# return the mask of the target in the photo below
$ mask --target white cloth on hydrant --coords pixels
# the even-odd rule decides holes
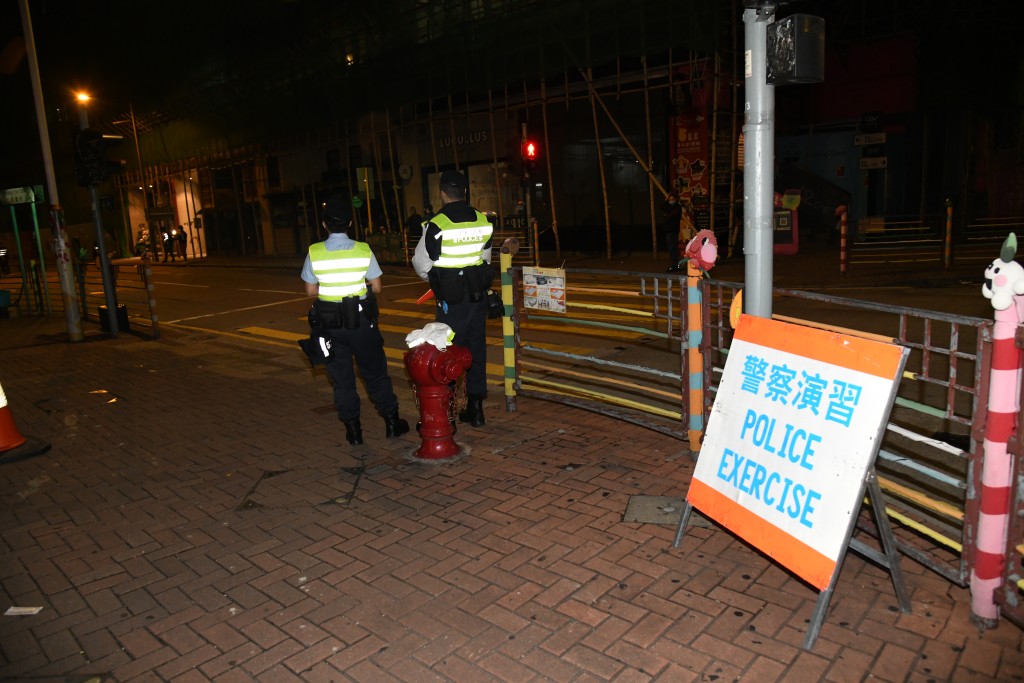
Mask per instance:
[[[423,329],[410,332],[406,337],[406,343],[409,348],[413,348],[422,344],[427,343],[431,344],[441,351],[444,351],[454,338],[455,334],[453,330],[446,324],[442,323],[433,322],[427,324]]]

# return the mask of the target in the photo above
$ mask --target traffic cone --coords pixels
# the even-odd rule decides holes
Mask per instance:
[[[15,424],[5,395],[0,385],[0,462],[6,462],[31,457],[45,452],[50,449],[50,444],[34,438],[27,438],[20,433]]]

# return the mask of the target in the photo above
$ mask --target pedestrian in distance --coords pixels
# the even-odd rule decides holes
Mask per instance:
[[[410,213],[405,222],[405,230],[410,235],[417,235],[421,234],[424,217],[417,212],[416,207],[410,207]]]
[[[669,265],[666,272],[678,272],[680,268],[679,234],[682,209],[676,193],[668,193],[662,206],[664,217],[661,227],[660,234],[662,238],[662,242],[668,252],[669,258]]]
[[[465,382],[467,400],[465,409],[459,412],[459,421],[478,427],[485,425],[483,402],[487,395],[486,374],[486,325],[488,317],[488,293],[493,277],[491,266],[491,244],[493,227],[487,217],[468,203],[468,183],[462,172],[446,171],[440,175],[440,190],[443,206],[424,226],[421,238],[416,247],[412,261],[416,273],[430,284],[434,293],[436,322],[447,324],[454,333],[453,343],[468,348],[472,358],[472,364],[466,373]]]
[[[333,388],[333,397],[338,416],[345,426],[347,442],[352,445],[363,444],[359,397],[353,360],[358,368],[369,398],[384,421],[386,438],[395,438],[410,431],[407,421],[399,417],[399,406],[388,371],[383,338],[379,329],[376,295],[380,294],[382,271],[368,243],[352,240],[347,233],[354,222],[348,198],[338,195],[330,198],[324,205],[321,224],[327,239],[310,245],[301,273],[307,295],[317,297],[308,313],[312,336],[303,347],[314,364],[323,363]]]
[[[186,230],[183,225],[178,225],[175,236],[182,260],[187,262],[187,249],[188,235]]]
[[[168,225],[161,226],[162,238],[162,243],[164,254],[163,262],[166,263],[169,256],[172,263],[175,261],[175,256],[176,242]]]

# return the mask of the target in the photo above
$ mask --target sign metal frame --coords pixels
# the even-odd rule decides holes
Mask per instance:
[[[788,565],[773,554],[762,538],[755,542],[750,527],[744,527],[742,520],[730,519],[730,512],[718,510],[722,515],[716,515],[716,510],[707,510],[709,498],[697,496],[698,504],[696,509],[743,541],[760,549],[774,561],[793,571],[801,579],[819,591],[817,600],[804,641],[804,648],[810,650],[818,636],[830,601],[834,593],[847,551],[851,550],[888,570],[891,577],[901,613],[910,613],[911,607],[900,564],[900,556],[886,510],[881,488],[874,467],[897,392],[909,350],[891,341],[881,341],[876,338],[863,337],[824,331],[809,327],[743,315],[738,323],[737,329],[747,321],[761,329],[773,328],[776,334],[784,336],[799,335],[812,336],[831,335],[828,340],[850,350],[857,362],[874,362],[873,358],[865,360],[861,353],[872,348],[885,350],[892,369],[892,376],[873,373],[877,384],[872,395],[882,400],[881,387],[888,381],[888,396],[877,415],[872,414],[872,419],[879,422],[874,428],[870,445],[862,447],[861,453],[854,458],[867,458],[856,483],[851,480],[849,484],[858,486],[852,509],[847,519],[843,537],[836,553],[835,562],[826,575],[821,568],[816,582],[803,573]],[[735,427],[737,419],[722,417],[718,401],[728,397],[722,386],[728,381],[739,381],[734,371],[744,363],[738,354],[730,353],[728,357],[709,425],[709,432],[718,427],[722,443],[733,444],[737,436],[727,430]],[[698,456],[693,480],[702,486],[695,489],[692,483],[684,504],[673,546],[678,549],[694,506],[689,497],[693,490],[710,490],[714,496],[720,495],[714,488],[698,480],[697,473],[702,469],[706,475],[710,468],[700,466],[711,462],[712,468],[720,454],[708,452],[706,463],[701,463]],[[857,519],[863,506],[865,494],[878,529],[880,550],[872,547],[853,537]],[[743,508],[738,496],[728,504],[734,508],[741,509],[744,515],[750,515],[785,538],[789,538],[783,528],[775,526],[771,518],[762,518],[752,510]],[[841,529],[834,527],[838,519],[829,527],[826,518],[820,535],[833,536]],[[821,448],[819,458],[826,455],[825,447],[831,444],[828,440],[820,443]],[[777,350],[781,353],[794,353],[789,349],[782,349],[766,344],[764,348]],[[798,352],[796,356],[813,360],[815,356]],[[727,457],[723,452],[719,468],[723,468]],[[861,428],[865,429],[874,422],[865,422]],[[743,537],[743,530],[748,531],[751,538]],[[855,459],[851,466],[859,466],[860,461]],[[713,421],[717,416],[719,421],[717,426]],[[729,363],[739,364],[730,369]],[[706,435],[705,446],[710,445]],[[701,454],[705,454],[707,450],[702,447]],[[764,492],[767,499],[767,484]],[[731,457],[736,458],[738,454],[733,453]],[[744,340],[755,343],[753,339]],[[832,470],[826,470],[827,476]]]

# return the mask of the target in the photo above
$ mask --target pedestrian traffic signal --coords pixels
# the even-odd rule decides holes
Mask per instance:
[[[107,148],[118,143],[122,140],[122,136],[116,135],[104,134],[96,130],[88,128],[76,131],[74,139],[74,151],[76,170],[76,181],[79,186],[86,187],[96,186],[108,180],[112,175],[120,170],[125,164],[124,160],[107,160],[106,155]]]
[[[534,141],[528,139],[524,141],[522,148],[522,156],[523,160],[533,162],[537,160],[539,156],[539,145]]]

